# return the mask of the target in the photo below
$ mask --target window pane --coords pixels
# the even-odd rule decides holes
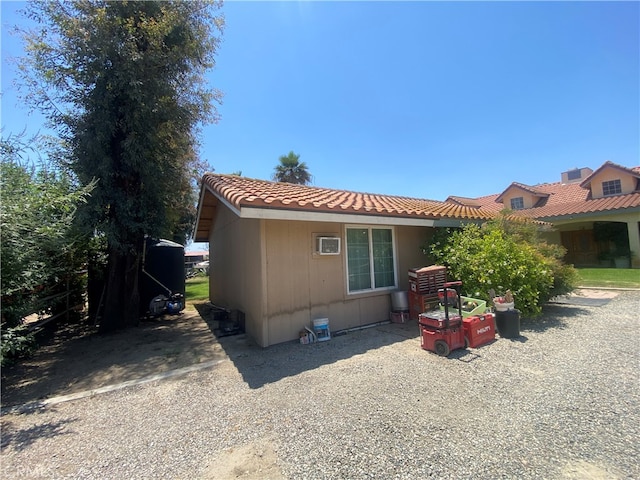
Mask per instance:
[[[347,247],[348,269],[348,279],[349,291],[365,290],[371,288],[371,274],[369,244],[369,234],[368,229],[347,229]]]
[[[567,179],[569,180],[573,180],[580,179],[581,177],[581,170],[579,169],[573,169],[575,170],[568,171],[567,174]]]
[[[374,282],[375,288],[387,287],[395,285],[395,271],[393,261],[393,254],[392,231],[389,229],[372,229],[372,235],[374,271]]]
[[[511,199],[511,209],[513,210],[517,210],[524,209],[524,206],[523,197],[516,197]]]
[[[621,181],[618,179],[614,180],[602,182],[603,191],[603,195],[612,195],[621,194],[622,191],[621,186]]]

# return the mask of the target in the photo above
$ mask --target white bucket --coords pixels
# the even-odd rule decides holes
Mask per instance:
[[[504,303],[495,302],[494,305],[496,311],[506,311],[510,310],[514,308],[514,302]]]
[[[313,329],[316,335],[318,341],[326,341],[330,339],[329,319],[326,318],[313,319]]]

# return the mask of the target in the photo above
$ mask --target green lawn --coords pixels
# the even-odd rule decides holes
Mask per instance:
[[[640,269],[626,269],[604,268],[577,268],[578,273],[580,278],[579,285],[589,287],[608,287],[631,288],[640,288]]]
[[[209,298],[209,280],[208,276],[198,276],[198,277],[187,279],[185,287],[186,289],[185,295],[186,299],[186,302],[191,302],[189,303],[207,301]]]

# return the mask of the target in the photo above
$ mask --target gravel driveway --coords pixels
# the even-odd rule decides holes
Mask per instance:
[[[522,322],[520,339],[501,339],[477,349],[456,350],[447,359],[421,349],[416,323],[386,325],[334,337],[330,341],[309,345],[290,343],[264,349],[254,347],[241,337],[228,337],[222,342],[229,359],[195,373],[63,403],[29,413],[2,415],[2,472],[4,478],[106,478],[381,479],[591,479],[640,478],[639,292],[623,292],[604,306],[548,305],[543,319]]]

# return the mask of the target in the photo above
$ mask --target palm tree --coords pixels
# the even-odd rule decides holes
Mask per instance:
[[[273,176],[273,181],[282,182],[305,185],[311,183],[311,175],[305,162],[299,162],[300,155],[296,154],[291,150],[288,155],[284,155],[279,157],[280,164],[275,167],[275,172]]]

